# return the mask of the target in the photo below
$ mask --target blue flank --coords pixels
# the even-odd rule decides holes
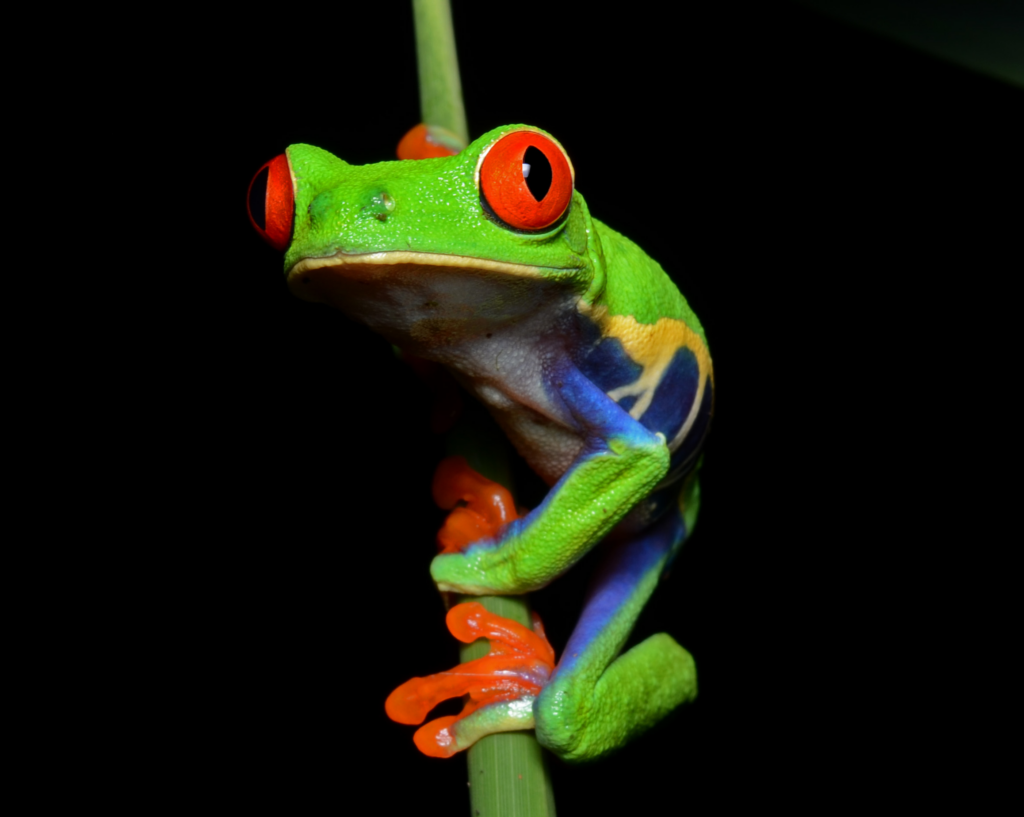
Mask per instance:
[[[631,395],[626,395],[617,401],[619,406],[627,413],[631,411],[639,396]]]
[[[674,477],[683,475],[691,469],[698,459],[704,441],[708,431],[713,409],[714,388],[709,376],[707,381],[698,414],[692,426],[680,445],[672,455],[670,463],[670,475]]]
[[[682,347],[677,350],[656,389],[654,397],[646,412],[640,417],[640,422],[650,430],[663,433],[667,441],[671,441],[685,421],[695,400],[699,384],[699,367],[696,356],[690,348]]]
[[[667,441],[671,441],[687,418],[698,390],[700,373],[695,352],[687,347],[680,347],[663,374],[650,405],[639,422],[650,431],[663,433]],[[642,367],[630,358],[618,337],[595,340],[588,355],[578,363],[580,372],[603,392],[607,393],[617,388],[634,383],[642,373]],[[700,411],[690,432],[672,457],[672,472],[685,463],[688,469],[694,460],[707,429],[710,417],[713,392],[709,379]],[[629,394],[619,401],[620,408],[627,413],[632,409],[638,398]]]
[[[579,362],[580,371],[599,388],[606,393],[618,388],[636,382],[644,369],[627,355],[619,338],[608,338],[597,342],[585,359]],[[633,397],[625,399],[636,401]],[[627,406],[622,407],[628,412]]]

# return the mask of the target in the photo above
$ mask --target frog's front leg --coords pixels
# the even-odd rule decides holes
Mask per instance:
[[[663,434],[651,432],[638,423],[572,365],[565,362],[551,375],[550,392],[564,407],[584,441],[584,449],[539,506],[525,516],[506,525],[498,537],[481,540],[457,554],[442,554],[434,559],[430,570],[439,590],[477,595],[526,593],[541,588],[575,564],[619,522],[635,504],[651,492],[668,471],[670,454]]]

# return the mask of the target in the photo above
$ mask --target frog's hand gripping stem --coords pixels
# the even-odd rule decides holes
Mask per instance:
[[[553,375],[557,395],[574,419],[585,441],[584,449],[540,505],[524,517],[510,522],[497,535],[475,542],[459,554],[442,553],[431,563],[431,573],[439,589],[475,595],[523,594],[541,588],[570,568],[604,537],[641,498],[648,496],[668,471],[670,454],[663,434],[652,432],[632,418],[570,363]]]
[[[511,494],[505,487],[482,476],[470,467],[464,457],[456,455],[442,460],[435,472],[432,487],[434,501],[441,509],[451,509],[450,513],[438,534],[437,540],[442,553],[454,553],[462,551],[477,540],[496,536],[505,525],[518,518]]]
[[[483,736],[500,732],[534,729],[533,704],[554,668],[554,652],[546,638],[539,618],[534,614],[533,631],[513,621],[490,613],[478,601],[456,605],[447,613],[446,622],[451,633],[462,642],[471,643],[478,638],[487,638],[491,646],[487,656],[460,665],[449,671],[422,678],[414,678],[398,687],[388,698],[385,705],[388,716],[398,723],[419,724],[438,703],[451,698],[467,696],[460,715],[440,717],[422,726],[414,735],[414,743],[424,754],[434,757],[448,757],[471,746]]]

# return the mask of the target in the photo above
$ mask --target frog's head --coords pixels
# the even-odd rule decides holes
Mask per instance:
[[[364,322],[394,342],[434,345],[515,320],[555,301],[575,302],[594,284],[596,249],[589,246],[593,233],[586,205],[574,188],[574,170],[565,151],[555,139],[537,128],[514,124],[488,132],[454,156],[353,166],[321,149],[307,145],[293,145],[259,172],[266,186],[264,212],[253,218],[254,226],[272,246],[285,252],[285,272],[290,290],[303,299],[328,303]]]

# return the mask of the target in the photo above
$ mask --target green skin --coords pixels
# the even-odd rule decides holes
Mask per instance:
[[[477,595],[520,594],[546,586],[607,537],[610,565],[604,578],[629,575],[627,592],[604,614],[586,613],[560,665],[537,700],[489,706],[456,725],[460,749],[491,732],[536,727],[540,743],[569,760],[587,760],[614,750],[697,693],[692,657],[666,634],[659,634],[619,656],[638,614],[694,521],[699,499],[694,460],[667,489],[673,454],[687,438],[682,419],[698,414],[687,405],[678,426],[656,430],[644,427],[616,390],[599,388],[580,360],[604,340],[617,339],[628,360],[642,364],[650,382],[637,381],[631,397],[648,401],[668,369],[660,350],[690,349],[700,360],[700,380],[710,382],[710,362],[701,325],[664,271],[633,243],[591,217],[582,196],[574,190],[567,216],[545,231],[530,233],[510,229],[482,206],[478,174],[484,153],[509,131],[538,129],[515,125],[492,130],[452,157],[353,166],[312,145],[292,145],[287,151],[295,192],[294,232],[284,260],[289,286],[298,297],[330,304],[371,327],[405,352],[441,363],[486,406],[530,465],[553,487],[544,503],[496,537],[460,553],[435,557],[430,570],[439,590]],[[661,536],[672,541],[652,556],[639,557],[639,544],[655,527],[655,497],[671,493],[672,514],[686,523]]]

